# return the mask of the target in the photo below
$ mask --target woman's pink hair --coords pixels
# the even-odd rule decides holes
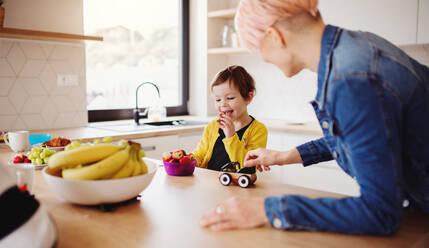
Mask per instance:
[[[259,47],[259,43],[264,36],[265,30],[279,20],[285,18],[294,16],[303,12],[308,12],[316,16],[317,10],[318,0],[241,0],[235,17],[235,21],[236,29],[239,34],[240,40],[244,46],[251,50],[257,50]]]

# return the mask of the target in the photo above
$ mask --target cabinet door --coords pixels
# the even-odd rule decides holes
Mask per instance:
[[[191,133],[187,133],[181,134],[179,135],[178,146],[181,149],[183,149],[188,153],[192,152],[197,146],[200,141],[202,136],[202,132],[193,132]]]
[[[425,44],[429,43],[429,0],[419,0],[419,5],[418,24],[417,43],[421,44]]]
[[[173,151],[178,149],[178,135],[171,135],[167,136],[163,136],[155,137],[148,138],[136,139],[133,141],[139,142],[142,146],[142,148],[145,152],[147,157],[149,158],[158,159],[158,160],[162,159],[162,153],[166,151]]]
[[[417,22],[418,0],[351,0],[346,1],[342,0],[319,0],[319,9],[325,22],[331,24],[349,29],[367,31],[372,32],[385,38],[395,44],[399,45],[412,44],[416,44],[417,28]]]

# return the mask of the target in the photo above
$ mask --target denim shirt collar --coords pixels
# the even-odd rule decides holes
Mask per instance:
[[[330,73],[332,60],[333,50],[339,38],[341,33],[341,29],[337,27],[328,24],[325,28],[322,38],[321,51],[319,64],[318,69],[318,88],[316,96],[315,101],[313,101],[313,106],[316,102],[319,109],[323,111],[326,98],[327,81]]]

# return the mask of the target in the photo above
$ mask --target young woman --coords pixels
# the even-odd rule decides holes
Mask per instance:
[[[215,106],[220,116],[218,120],[213,121],[206,126],[202,139],[193,153],[197,160],[197,166],[219,171],[222,166],[229,162],[239,162],[242,168],[245,156],[249,150],[266,147],[267,139],[267,130],[264,124],[256,120],[248,114],[247,107],[253,99],[255,92],[255,85],[253,79],[242,66],[230,66],[218,73],[211,86],[211,89],[215,99]]]
[[[289,77],[306,68],[318,73],[318,92],[312,104],[323,131],[324,137],[307,143],[289,151],[276,151],[261,149],[250,151],[246,157],[245,166],[269,169],[269,166],[301,163],[305,166],[334,159],[346,173],[355,178],[360,186],[361,195],[357,197],[311,199],[300,195],[288,195],[255,199],[236,198],[222,203],[222,211],[213,211],[202,217],[200,224],[216,230],[257,227],[269,222],[277,229],[292,229],[325,230],[348,233],[386,235],[398,231],[403,209],[429,212],[429,151],[427,143],[429,139],[429,68],[415,61],[394,45],[372,33],[352,31],[329,25],[325,25],[317,9],[317,0],[242,0],[235,19],[241,39],[249,48],[258,49],[263,59],[277,66]]]

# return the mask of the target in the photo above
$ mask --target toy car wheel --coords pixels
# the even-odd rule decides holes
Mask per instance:
[[[240,187],[245,188],[249,186],[250,184],[250,180],[248,176],[243,175],[238,178],[238,183]]]
[[[222,185],[227,186],[231,183],[232,179],[230,175],[225,173],[221,175],[219,179],[219,181],[220,181]]]

